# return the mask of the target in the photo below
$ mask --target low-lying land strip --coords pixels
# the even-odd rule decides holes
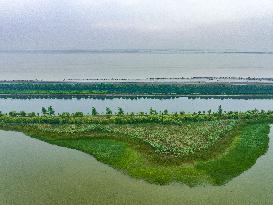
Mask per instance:
[[[72,114],[66,113],[55,115],[50,109],[41,116],[33,114],[21,113],[0,114],[0,129],[20,131],[32,137],[57,145],[75,149],[91,154],[98,160],[122,171],[127,174],[136,178],[143,179],[152,183],[165,184],[173,182],[181,182],[191,186],[202,184],[222,185],[254,165],[258,157],[262,155],[267,151],[268,143],[269,124],[273,122],[273,111],[268,112],[255,110],[241,113],[237,112],[222,113],[221,108],[217,113],[175,114],[161,113],[141,114],[125,114],[121,112],[116,115],[109,114],[105,115],[84,115],[77,113]]]
[[[273,83],[263,84],[242,84],[220,83],[147,83],[143,82],[137,83],[98,83],[62,82],[0,82],[0,95],[66,95],[77,95],[112,96],[208,96],[212,95],[221,96],[273,96]]]

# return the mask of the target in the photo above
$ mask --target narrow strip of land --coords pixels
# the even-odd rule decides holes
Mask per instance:
[[[273,97],[273,83],[269,84],[241,84],[219,83],[191,83],[187,84],[183,83],[144,83],[146,82],[138,83],[88,83],[72,82],[74,83],[62,82],[0,82],[0,96],[22,96],[26,95],[33,96],[39,96],[50,95],[54,96],[61,95],[93,96],[118,97],[118,96],[133,97],[137,96],[150,97],[159,96],[157,97],[168,96],[175,96],[173,97],[183,96],[210,97],[208,96],[227,97],[234,97],[238,96],[253,97]]]

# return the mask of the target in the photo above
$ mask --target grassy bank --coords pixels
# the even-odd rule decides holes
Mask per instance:
[[[0,94],[10,94],[19,95],[26,94],[33,95],[46,94],[50,95],[79,94],[85,95],[87,94],[96,95],[94,94],[103,95],[131,95],[129,96],[140,95],[160,96],[169,95],[205,95],[223,95],[221,96],[230,95],[273,95],[273,84],[241,84],[219,83],[190,83],[186,84],[182,83],[83,83],[43,82],[0,82]]]
[[[78,124],[72,123],[52,123],[57,116],[51,116],[52,121],[46,122],[36,120],[43,117],[33,117],[36,121],[21,123],[17,120],[23,118],[2,116],[0,119],[0,129],[20,131],[30,136],[47,142],[53,144],[79,150],[92,155],[98,160],[111,166],[133,177],[146,180],[152,183],[163,184],[174,182],[180,182],[192,186],[199,184],[203,184],[222,185],[240,174],[254,165],[258,157],[265,153],[268,147],[269,122],[260,120],[230,119],[223,119],[219,116],[209,120],[189,121],[173,122],[165,123],[154,121],[142,123],[123,120],[123,122],[112,120],[108,117],[100,116],[109,120],[102,123],[82,123]],[[120,119],[127,116],[119,116]],[[11,121],[16,119],[16,123]]]

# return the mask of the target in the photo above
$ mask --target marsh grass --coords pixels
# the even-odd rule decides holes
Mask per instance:
[[[219,121],[217,122],[197,122],[187,123],[183,125],[164,125],[156,123],[148,124],[120,125],[116,124],[112,125],[92,125],[88,124],[82,125],[60,125],[40,124],[28,125],[0,124],[1,129],[20,131],[30,136],[56,145],[79,150],[92,155],[98,160],[115,168],[133,177],[145,180],[152,183],[163,184],[167,184],[173,182],[180,182],[192,186],[203,184],[221,185],[226,183],[254,165],[258,157],[265,153],[268,147],[268,140],[269,127],[268,123],[258,122],[247,122]],[[206,144],[209,139],[210,133],[217,131],[214,129],[223,130],[217,134],[216,139],[212,145],[205,149],[182,155],[175,152],[159,152],[156,147],[152,146],[147,140],[157,140],[167,146],[179,148],[184,146],[195,145],[195,141],[201,145]],[[188,141],[187,135],[192,135],[191,141]],[[162,140],[165,134],[169,136]],[[226,126],[231,129],[226,130]]]
[[[233,130],[240,125],[237,120],[218,120],[217,121],[189,122],[179,125],[163,125],[158,123],[138,124],[127,124],[123,125],[113,124],[106,125],[102,124],[82,125],[51,125],[47,124],[35,125],[31,125],[36,129],[42,132],[50,134],[53,139],[57,139],[60,135],[62,139],[67,138],[72,139],[84,136],[88,138],[93,138],[102,135],[115,139],[123,141],[134,141],[143,144],[145,144],[150,147],[158,154],[162,156],[168,156],[177,157],[185,159],[192,157],[190,156],[200,157],[204,156],[213,146],[226,139],[226,137]]]
[[[258,157],[266,153],[268,147],[269,139],[268,134],[270,128],[268,124],[250,124],[243,129],[233,142],[227,153],[218,158],[207,161],[199,162],[197,164],[197,169],[205,170],[213,179],[215,184],[219,185],[223,184],[227,182],[234,177],[235,177],[255,164]]]

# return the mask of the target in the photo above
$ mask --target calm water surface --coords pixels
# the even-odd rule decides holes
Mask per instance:
[[[202,205],[272,205],[273,199],[273,145],[272,141],[273,133],[271,128],[269,149],[266,154],[258,159],[256,164],[251,168],[225,185],[216,187],[210,186],[206,186],[191,188],[181,184],[174,184],[163,186],[149,184],[141,180],[137,180],[129,177],[97,161],[91,156],[78,151],[51,145],[26,136],[20,133],[4,131],[0,131],[0,205],[50,205],[55,204],[66,205],[115,204],[119,205],[124,204],[165,204]]]
[[[23,110],[29,112],[41,112],[41,107],[45,107],[52,105],[55,109],[57,113],[66,112],[73,112],[80,111],[88,114],[93,106],[100,112],[105,112],[105,107],[109,107],[116,112],[118,107],[122,107],[127,112],[142,112],[140,111],[148,112],[151,106],[160,112],[167,108],[171,112],[181,112],[179,111],[190,112],[207,111],[210,109],[216,111],[219,105],[222,105],[223,109],[227,111],[244,111],[254,109],[273,110],[273,99],[215,99],[217,98],[204,99],[198,98],[192,99],[185,97],[177,97],[179,98],[166,99],[162,99],[140,98],[136,99],[120,98],[106,99],[84,98],[78,99],[74,98],[70,99],[24,99],[0,98],[0,111],[4,112],[17,111]]]
[[[0,80],[32,79],[47,80],[61,80],[71,78],[133,78],[162,77],[182,77],[205,76],[218,76],[267,77],[273,77],[273,54],[241,53],[211,53],[175,52],[159,53],[153,52],[149,53],[108,53],[54,52],[10,53],[0,52]]]

